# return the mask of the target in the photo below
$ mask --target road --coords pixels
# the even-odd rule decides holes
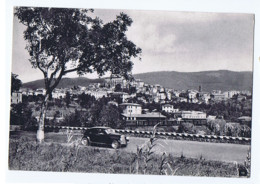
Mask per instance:
[[[191,141],[164,139],[157,139],[155,143],[157,145],[153,149],[154,153],[161,154],[165,151],[167,154],[171,154],[174,156],[180,156],[182,155],[186,157],[196,158],[200,158],[201,156],[207,160],[212,160],[230,162],[234,162],[243,163],[246,158],[248,150],[251,147],[248,145],[235,144],[225,143],[199,142],[195,141]],[[129,143],[127,147],[121,149],[130,152],[136,152],[137,146],[140,147],[150,140],[147,138],[129,137]],[[67,135],[64,133],[45,133],[45,142],[57,142],[66,143]],[[35,139],[35,133],[29,132],[20,132],[19,134],[11,135],[11,137],[17,137],[24,136],[32,138],[30,139]],[[77,136],[75,135],[73,139],[80,139],[81,136]],[[108,148],[99,148],[102,149],[110,149]]]
[[[159,154],[165,152],[173,155],[174,156],[180,156],[183,154],[185,157],[200,158],[201,156],[207,160],[212,160],[229,162],[233,162],[235,161],[239,163],[243,163],[246,158],[248,150],[251,147],[248,145],[233,144],[225,143],[220,143],[202,142],[190,141],[176,140],[172,140],[158,139],[155,143],[154,151]],[[142,145],[150,139],[146,138],[142,138],[130,137],[130,141],[128,145],[125,149],[130,152],[135,152],[137,147]]]

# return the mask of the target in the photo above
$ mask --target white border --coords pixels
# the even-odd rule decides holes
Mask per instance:
[[[1,65],[1,79],[1,107],[0,111],[1,115],[1,162],[1,183],[106,183],[112,184],[119,183],[131,184],[134,183],[176,183],[180,184],[185,183],[213,184],[222,183],[237,184],[260,183],[260,163],[258,157],[260,154],[260,145],[259,147],[260,136],[258,132],[260,129],[260,115],[257,113],[260,106],[260,87],[259,83],[260,77],[260,47],[259,43],[260,39],[260,0],[158,0],[129,0],[125,1],[115,0],[63,0],[7,0],[5,6],[1,4],[1,22],[7,21],[0,25],[5,25],[5,29],[1,29],[1,51],[5,51],[0,55],[5,57],[1,57],[3,65]],[[8,142],[9,120],[9,104],[10,92],[9,88],[10,82],[12,42],[12,36],[13,6],[34,6],[57,7],[99,8],[112,9],[160,10],[181,11],[212,12],[247,13],[255,14],[255,34],[254,57],[254,76],[253,99],[252,150],[252,174],[250,179],[236,178],[217,178],[195,177],[151,176],[103,174],[69,173],[39,172],[8,171]]]

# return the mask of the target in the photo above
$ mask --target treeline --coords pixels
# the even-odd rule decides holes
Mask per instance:
[[[120,103],[120,99],[115,99],[107,98],[103,97],[97,100],[93,96],[83,93],[79,95],[74,95],[66,94],[66,98],[54,99],[50,100],[48,104],[48,110],[47,117],[49,114],[52,118],[46,118],[45,123],[47,125],[55,125],[66,126],[81,127],[104,126],[115,128],[122,128],[124,125],[124,121],[122,121],[121,116],[122,111],[117,104]],[[26,129],[37,126],[37,122],[36,118],[32,116],[33,111],[39,114],[43,97],[42,95],[33,95],[29,96],[23,96],[23,102],[18,104],[11,104],[10,121],[10,125],[22,125],[23,128]],[[116,103],[109,104],[110,100]]]
[[[252,138],[251,137],[251,129],[248,125],[236,123],[228,123],[224,120],[220,119],[216,119],[214,120],[208,120],[206,124],[207,125],[200,126],[198,127],[191,123],[181,123],[177,129],[175,130],[179,133],[199,134],[213,135],[222,136],[242,137]]]
[[[230,99],[230,100],[214,103],[207,104],[203,103],[199,104],[182,102],[174,104],[174,107],[180,109],[185,110],[189,110],[202,111],[209,115],[220,117],[221,117],[226,120],[232,122],[237,121],[238,118],[242,116],[252,116],[252,102],[251,100],[237,101],[239,100]]]
[[[52,112],[52,119],[46,119],[46,125],[52,125],[81,127],[104,126],[115,128],[126,128],[124,122],[121,117],[122,109],[117,105],[123,102],[120,98],[114,98],[104,97],[97,100],[95,97],[84,93],[77,95],[72,95],[67,92],[65,98],[53,99],[48,103],[48,112]],[[165,129],[165,131],[184,133],[199,134],[224,135],[228,136],[251,137],[251,125],[242,125],[238,123],[229,123],[232,122],[236,122],[238,117],[242,116],[251,115],[251,105],[250,101],[244,101],[228,100],[230,101],[208,104],[197,104],[181,102],[182,103],[174,103],[174,108],[177,108],[181,110],[193,110],[206,112],[209,115],[213,115],[217,116],[217,120],[208,120],[206,125],[198,127],[190,123],[183,123],[178,126],[178,128],[174,128],[170,126]],[[37,126],[37,120],[32,116],[33,111],[40,113],[40,107],[43,99],[42,95],[32,96],[23,96],[23,103],[17,104],[13,104],[11,108],[10,121],[10,125],[22,125],[24,129]],[[157,103],[141,103],[143,109],[147,109],[151,111],[155,110],[160,111],[161,105]],[[173,114],[168,114],[164,112],[163,114],[169,118],[174,117]],[[136,98],[132,98],[130,102],[135,102]]]

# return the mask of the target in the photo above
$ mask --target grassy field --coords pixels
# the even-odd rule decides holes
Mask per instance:
[[[41,144],[37,143],[29,137],[22,137],[18,138],[13,136],[10,140],[9,151],[9,169],[14,170],[48,171],[69,172],[105,173],[143,174],[163,175],[200,176],[227,177],[238,177],[238,165],[231,163],[205,160],[203,157],[199,158],[188,158],[182,155],[180,156],[174,156],[170,154],[158,154],[152,151],[150,152],[137,150],[134,152],[129,152],[124,149],[120,149],[116,150],[104,148],[90,147],[84,147],[80,145],[75,141],[72,143],[62,143],[58,141],[54,143],[48,142]]]
[[[200,158],[202,157],[207,160],[211,160],[229,162],[234,162],[243,163],[246,158],[247,153],[250,147],[249,145],[245,145],[225,143],[220,143],[202,142],[182,140],[163,139],[159,139],[155,142],[157,143],[154,147],[153,151],[158,154],[162,154],[164,152],[180,157],[182,155],[189,158]],[[45,141],[50,143],[54,142],[59,143],[64,143],[68,142],[68,134],[65,132],[53,133],[55,132],[49,132],[45,134]],[[147,138],[129,137],[130,140],[128,146],[123,149],[127,152],[135,153],[137,147],[142,145],[150,139]],[[26,137],[30,140],[35,140],[36,136],[35,132],[28,132],[23,131],[19,132],[13,132],[10,138],[15,138],[17,139],[22,136]],[[78,132],[74,132],[70,142],[80,139],[82,135],[79,130]]]

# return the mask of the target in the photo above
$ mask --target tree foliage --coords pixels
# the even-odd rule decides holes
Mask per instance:
[[[100,113],[100,119],[99,121],[102,126],[106,126],[114,128],[117,128],[121,126],[123,122],[120,116],[121,115],[118,107],[117,107],[113,105],[104,105]]]
[[[22,85],[22,83],[20,79],[18,79],[18,75],[17,75],[13,73],[11,73],[11,93],[15,91],[19,91],[19,90]]]
[[[97,101],[96,100],[95,97],[88,94],[83,93],[79,95],[78,94],[78,98],[80,106],[84,108],[90,108],[93,103]]]
[[[66,94],[65,101],[67,107],[69,107],[69,106],[71,102],[71,96],[69,92],[67,90]]]
[[[31,107],[28,106],[28,104],[23,102],[24,103],[13,104],[11,108],[10,117],[10,124],[13,125],[23,125],[21,126],[25,129],[30,128],[36,125],[36,119],[32,117],[32,112]]]
[[[136,57],[141,53],[141,49],[137,47],[134,43],[128,40],[125,33],[132,23],[132,19],[124,13],[119,14],[114,21],[105,24],[98,18],[92,18],[91,13],[95,10],[77,9],[51,8],[38,8],[20,7],[15,9],[15,14],[21,23],[25,24],[24,38],[27,42],[26,48],[31,56],[30,61],[33,67],[40,69],[44,76],[47,93],[50,93],[58,84],[61,78],[68,73],[72,72],[76,72],[80,75],[87,73],[97,72],[100,76],[109,71],[116,73],[128,78],[132,68],[133,63],[131,60],[132,57]]]
[[[181,123],[180,126],[179,126],[177,131],[180,133],[184,133],[195,134],[196,132],[196,127],[191,123]]]
[[[115,20],[105,24],[98,18],[92,18],[91,14],[94,10],[66,8],[50,8],[28,7],[17,7],[15,10],[15,15],[21,23],[25,25],[24,38],[27,42],[26,48],[30,55],[29,61],[33,67],[38,69],[43,73],[46,92],[46,95],[41,107],[41,112],[39,120],[39,130],[37,133],[37,139],[40,143],[44,138],[44,122],[48,104],[48,100],[51,96],[53,90],[56,88],[63,76],[72,72],[76,72],[80,75],[95,72],[101,76],[108,72],[123,76],[128,80],[131,76],[131,72],[133,64],[132,57],[137,57],[142,51],[135,44],[127,39],[126,32],[133,22],[130,17],[123,13],[117,16]]]

